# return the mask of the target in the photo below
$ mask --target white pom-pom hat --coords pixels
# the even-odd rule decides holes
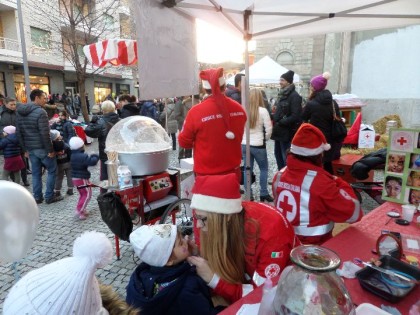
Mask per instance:
[[[69,141],[69,145],[71,150],[77,150],[83,147],[84,145],[84,141],[79,137],[72,137]]]
[[[106,265],[112,260],[112,244],[104,234],[92,231],[83,233],[74,243],[73,250],[73,256],[56,261],[28,273],[13,286],[6,299],[3,306],[3,315],[10,315],[14,314],[61,315],[74,314],[85,315],[104,315],[109,313],[102,306],[102,302],[98,282],[95,276],[96,269]]]
[[[313,156],[321,154],[322,152],[327,151],[332,147],[328,144],[324,135],[318,128],[308,123],[303,123],[298,130],[292,140],[290,151],[295,154],[303,156]]]

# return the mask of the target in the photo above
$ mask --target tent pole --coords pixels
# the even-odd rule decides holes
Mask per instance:
[[[245,37],[244,35],[245,43],[245,80],[242,80],[242,84],[241,88],[242,92],[242,103],[245,107],[247,115],[246,128],[245,132],[246,138],[246,153],[245,162],[246,166],[245,171],[246,175],[244,179],[244,183],[246,183],[246,191],[245,200],[249,201],[251,196],[251,173],[252,171],[250,167],[250,123],[249,116],[250,112],[249,97],[249,54],[248,45],[250,37],[249,34],[249,21],[250,13],[248,10],[244,12],[244,29]]]

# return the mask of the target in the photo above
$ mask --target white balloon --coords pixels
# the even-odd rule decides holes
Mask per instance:
[[[36,232],[39,221],[39,210],[34,198],[27,190],[20,185],[10,181],[0,180],[0,263],[4,263],[16,261],[26,256],[28,251],[32,245]]]

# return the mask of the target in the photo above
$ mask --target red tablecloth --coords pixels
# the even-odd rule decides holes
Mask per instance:
[[[386,225],[385,225],[389,218],[386,213],[392,210],[397,211],[401,213],[401,205],[389,202],[386,202],[366,215],[360,222],[353,224],[336,236],[322,245],[333,250],[340,256],[342,262],[349,261],[356,257],[360,258],[366,261],[373,257],[377,257],[370,251],[375,248],[377,239],[383,230],[387,230],[409,235],[420,235],[420,229],[412,222],[407,226],[402,226],[397,224],[392,220]],[[380,307],[381,304],[390,305],[397,308],[403,315],[408,314],[410,307],[420,299],[420,285],[399,303],[393,304],[378,297],[369,292],[362,289],[357,279],[345,279],[345,284],[350,293],[354,304],[359,305],[362,303],[370,303]],[[236,314],[243,304],[252,304],[260,302],[262,295],[262,287],[259,287],[245,297],[233,304],[220,314],[225,315],[232,314]],[[414,220],[415,221],[418,214],[416,214]],[[406,254],[413,255],[411,253]]]

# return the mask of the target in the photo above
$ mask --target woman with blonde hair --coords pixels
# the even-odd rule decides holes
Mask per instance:
[[[266,140],[270,139],[272,131],[272,125],[269,113],[264,104],[263,96],[261,90],[253,87],[250,91],[249,116],[250,136],[249,140],[250,146],[250,168],[252,173],[254,165],[254,160],[256,161],[260,170],[259,182],[260,186],[260,201],[264,202],[265,201],[272,202],[273,198],[269,194],[267,187],[268,179],[268,162],[266,146]],[[246,136],[245,132],[242,141],[242,154],[245,167],[246,165]],[[252,188],[251,190],[251,200],[253,200]],[[246,175],[244,172],[244,179]]]
[[[197,176],[195,183],[191,205],[199,234],[194,236],[200,239],[200,256],[190,256],[187,261],[196,266],[198,275],[213,289],[215,294],[220,296],[232,303],[236,301],[264,282],[267,276],[277,278],[289,262],[290,251],[296,245],[300,244],[296,238],[292,227],[285,217],[271,205],[246,201],[242,202],[239,190],[239,184],[236,174],[231,173],[222,175]]]

